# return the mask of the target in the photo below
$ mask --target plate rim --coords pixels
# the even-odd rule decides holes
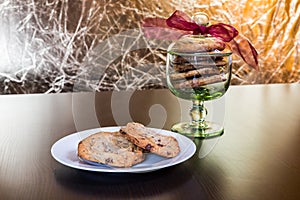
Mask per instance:
[[[78,140],[76,140],[76,148],[80,141],[85,138],[79,138],[80,134],[87,134],[87,136],[102,131],[107,131],[111,132],[119,129],[123,126],[106,126],[108,127],[103,127],[88,129],[72,133],[65,136],[55,141],[51,148],[51,154],[54,159],[58,162],[68,167],[87,171],[98,172],[122,173],[144,173],[154,171],[173,166],[177,165],[186,161],[194,155],[196,151],[196,146],[194,142],[189,138],[185,136],[175,132],[169,130],[149,127],[147,127],[155,131],[161,132],[165,135],[171,135],[177,139],[180,138],[178,142],[182,142],[180,140],[185,140],[185,143],[189,142],[186,146],[191,153],[185,156],[170,163],[156,166],[154,167],[137,168],[131,167],[127,168],[107,167],[103,167],[91,165],[92,164],[82,163],[77,156],[79,164],[75,165],[75,162],[69,159],[69,163],[64,160],[60,159],[56,152],[59,145],[64,142],[72,139],[75,140],[74,137],[78,137]],[[172,158],[164,158],[167,159],[176,159],[176,157]],[[77,148],[73,150],[77,152]]]

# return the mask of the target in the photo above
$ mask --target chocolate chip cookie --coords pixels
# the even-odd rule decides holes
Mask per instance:
[[[180,148],[178,142],[175,137],[163,135],[154,131],[153,129],[148,128],[143,125],[139,123],[133,122],[126,124],[126,127],[122,127],[120,130],[121,133],[125,135],[128,139],[136,145],[152,153],[154,153],[161,156],[170,158],[178,155],[180,151]]]
[[[138,147],[130,141],[119,132],[99,132],[91,135],[79,142],[78,147],[78,156],[83,159],[90,161],[104,164],[116,167],[130,167],[145,160],[145,156],[143,153],[144,150]]]

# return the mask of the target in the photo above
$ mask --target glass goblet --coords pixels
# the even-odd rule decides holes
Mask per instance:
[[[183,43],[174,43],[169,46],[167,54],[166,75],[167,81],[167,85],[170,91],[176,96],[183,99],[190,100],[193,102],[192,108],[190,110],[191,122],[181,122],[172,126],[171,130],[187,136],[202,138],[207,138],[219,136],[224,133],[224,129],[222,125],[206,120],[208,112],[204,104],[205,101],[210,101],[222,97],[227,90],[230,84],[232,65],[232,61],[231,52],[224,47],[214,49],[213,47],[217,41],[215,38],[199,36],[188,36],[188,39],[185,38]]]

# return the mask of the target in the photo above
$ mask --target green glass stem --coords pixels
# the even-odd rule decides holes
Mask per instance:
[[[192,124],[193,126],[198,128],[199,129],[206,129],[208,126],[205,120],[208,112],[204,105],[204,101],[197,100],[193,100],[193,105],[190,111],[190,115],[192,119]]]
[[[191,122],[182,122],[174,124],[171,129],[172,131],[185,135],[189,137],[198,138],[210,138],[219,136],[223,135],[224,131],[224,128],[220,125],[212,122],[206,121],[206,117],[208,113],[208,112],[204,105],[204,101],[197,100],[193,100],[193,105],[191,109],[190,110]]]

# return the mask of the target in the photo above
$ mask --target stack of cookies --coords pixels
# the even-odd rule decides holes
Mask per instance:
[[[170,79],[174,87],[174,88],[181,89],[197,88],[204,85],[225,81],[225,79],[222,75],[223,67],[227,65],[227,61],[223,57],[218,54],[225,49],[225,43],[218,39],[213,37],[203,38],[192,38],[188,37],[178,41],[172,48],[169,54],[169,63],[172,69],[170,72]]]

